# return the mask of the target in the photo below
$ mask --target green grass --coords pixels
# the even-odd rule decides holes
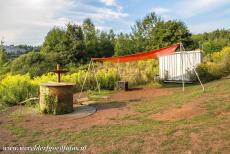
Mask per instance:
[[[172,94],[165,96],[155,97],[152,99],[145,99],[135,104],[127,103],[136,111],[140,113],[136,115],[130,115],[128,114],[123,117],[114,119],[119,121],[126,120],[133,120],[137,122],[137,124],[128,124],[124,123],[120,124],[95,125],[87,129],[78,132],[64,129],[42,130],[28,130],[17,125],[23,118],[22,114],[27,112],[23,111],[14,111],[9,117],[15,124],[7,128],[19,138],[24,138],[28,144],[55,145],[75,145],[79,146],[83,145],[87,145],[89,152],[94,152],[93,149],[97,149],[99,153],[105,154],[110,153],[118,154],[123,153],[185,153],[190,151],[193,153],[228,153],[230,150],[230,135],[229,131],[230,123],[230,118],[229,114],[230,110],[230,79],[225,79],[205,84],[206,90],[203,94],[200,86],[198,85],[186,87],[184,94],[179,87],[172,85]],[[193,101],[198,101],[205,112],[188,119],[180,119],[172,121],[158,121],[150,118],[150,115],[173,108],[177,108],[185,104],[195,102]],[[192,134],[198,137],[193,140]]]
[[[11,132],[13,134],[20,138],[23,137],[25,137],[27,135],[28,131],[27,129],[19,127],[15,127],[14,125],[10,124],[8,125],[2,126],[5,128],[9,129]]]

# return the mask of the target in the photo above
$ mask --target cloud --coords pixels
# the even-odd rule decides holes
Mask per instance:
[[[1,9],[0,18],[1,22],[0,27],[0,36],[4,36],[6,44],[11,44],[15,43],[18,44],[25,43],[30,42],[28,43],[36,44],[41,43],[42,40],[36,40],[41,35],[44,37],[48,30],[55,25],[59,26],[63,26],[68,20],[64,17],[58,15],[63,13],[64,9],[70,7],[72,3],[70,0],[26,0],[23,1],[19,0],[8,0],[6,1],[0,1],[0,11]]]
[[[116,0],[99,0],[104,3],[108,6],[116,6],[117,4]]]
[[[150,10],[153,11],[157,14],[161,16],[165,19],[165,17],[171,19],[172,19],[172,16],[182,18],[180,19],[185,19],[190,18],[197,15],[204,13],[210,12],[215,9],[230,3],[230,1],[228,0],[191,0],[193,1],[185,0],[178,0],[178,1],[173,4],[175,5],[171,5],[167,7],[157,7]],[[224,12],[223,13],[224,15]]]
[[[194,16],[205,12],[209,12],[221,6],[223,6],[227,4],[230,4],[230,1],[228,0],[194,0],[190,1],[184,0],[182,0],[177,4],[178,8],[174,10],[177,14],[183,16],[185,18],[189,18]]]
[[[158,7],[151,10],[153,11],[157,14],[161,15],[167,13],[171,12],[170,11],[169,9],[160,7]]]
[[[205,22],[197,24],[192,24],[187,27],[191,30],[192,33],[196,34],[205,32],[209,32],[213,31],[217,29],[230,29],[230,26],[227,21],[223,20],[217,20],[219,21]],[[228,25],[227,27],[225,26]]]
[[[114,6],[120,11],[123,9],[122,6],[118,5],[117,1],[115,0],[99,0],[107,6]]]
[[[150,12],[154,12],[165,20],[167,21],[168,20],[172,20],[173,18],[169,15],[171,12],[171,10],[166,8],[161,7],[158,7],[151,9]]]
[[[95,22],[96,26],[106,27],[103,22],[110,21],[117,21],[128,16],[128,14],[124,12],[120,9],[117,8],[122,6],[119,6],[116,1],[110,0],[106,2],[106,5],[102,5],[98,0],[98,3],[92,3],[92,1],[78,0],[14,0],[8,0],[6,1],[0,1],[0,11],[1,9],[0,18],[1,23],[0,26],[0,38],[4,37],[6,44],[26,44],[37,45],[42,43],[44,38],[49,30],[54,26],[59,26],[63,27],[68,22],[80,23],[86,18],[91,18]],[[114,6],[115,8],[111,7],[109,6]]]

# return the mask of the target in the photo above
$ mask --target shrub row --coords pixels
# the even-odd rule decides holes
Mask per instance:
[[[210,59],[205,61],[205,62],[199,65],[198,66],[196,69],[202,81],[206,82],[222,78],[223,77],[230,75],[230,47],[225,47],[224,49],[219,52],[217,52],[211,55]],[[194,78],[194,75],[192,75],[193,77],[191,78]]]
[[[84,90],[94,90],[98,87],[95,79],[95,75],[96,75],[101,88],[104,89],[113,90],[116,84],[116,81],[121,80],[127,80],[130,85],[136,85],[145,83],[153,81],[154,75],[158,73],[157,61],[153,60],[148,60],[150,61],[145,61],[132,63],[128,64],[116,64],[106,63],[102,64],[100,63],[96,64],[96,68],[95,73],[92,69],[88,74],[88,77],[84,86]],[[16,75],[8,74],[1,78],[0,79],[0,102],[2,101],[10,105],[14,105],[28,98],[38,96],[39,90],[39,84],[45,82],[56,81],[56,75],[52,73],[48,73],[40,76],[33,77],[29,74],[20,75]],[[74,73],[67,74],[62,76],[62,81],[71,82],[76,83],[76,92],[80,90],[85,78],[87,74],[86,68],[82,70],[78,70]]]

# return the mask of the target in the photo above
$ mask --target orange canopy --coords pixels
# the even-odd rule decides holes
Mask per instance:
[[[105,58],[92,58],[92,60],[97,61],[106,61],[118,63],[124,62],[128,62],[140,60],[143,60],[157,58],[160,56],[167,55],[171,54],[178,48],[179,44],[176,44],[168,47],[155,50],[153,50],[146,52],[139,53],[127,55],[128,56],[121,56]]]

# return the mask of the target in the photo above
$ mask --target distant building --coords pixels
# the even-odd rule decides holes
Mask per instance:
[[[23,53],[27,51],[29,49],[22,48],[18,46],[10,45],[8,46],[4,46],[4,50],[5,49],[7,53]]]

